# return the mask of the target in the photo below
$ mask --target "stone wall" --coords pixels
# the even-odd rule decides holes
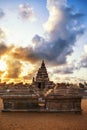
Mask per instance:
[[[6,111],[15,110],[29,110],[33,109],[31,110],[36,109],[40,109],[39,105],[38,104],[38,98],[32,98],[34,99],[30,98],[26,97],[28,98],[19,97],[21,98],[17,97],[19,98],[16,97],[12,98],[10,97],[9,99],[9,95],[8,97],[5,98],[5,96],[3,100],[2,98],[3,102],[3,106],[2,111]]]
[[[27,111],[25,110],[30,111],[36,111],[51,112],[70,112],[81,113],[82,109],[81,111],[81,97],[79,96],[52,96],[44,97],[44,100],[38,100],[41,98],[36,97],[32,97],[32,98],[28,96],[27,95],[25,99],[25,96],[22,95],[21,97],[16,95],[17,96],[6,96],[2,97],[3,102],[3,106],[2,110],[5,111],[16,111],[14,110],[18,111],[23,110]]]
[[[56,98],[52,99],[48,98],[46,101],[46,107],[49,111],[53,111],[66,112],[64,111],[68,112],[72,112],[81,113],[82,109],[81,111],[81,98],[80,97],[76,98],[78,97],[74,98],[76,97],[71,98],[61,97],[62,98],[57,99],[59,98],[55,99]]]

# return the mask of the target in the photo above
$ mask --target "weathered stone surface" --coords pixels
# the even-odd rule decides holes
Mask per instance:
[[[46,102],[46,107],[50,110],[60,111],[59,112],[65,111],[68,112],[66,111],[71,112],[80,112],[80,114],[82,110],[81,109],[81,97],[80,96],[76,97],[71,97],[73,96],[70,97],[66,96],[62,96],[57,98],[53,97],[55,98],[49,97],[46,99],[47,104]]]
[[[11,96],[7,95],[6,97],[6,95],[2,97],[3,101],[3,106],[2,110],[5,111],[16,111],[14,110],[18,111],[22,110],[33,111],[42,111],[47,112],[45,111],[50,112],[50,111],[53,112],[51,111],[56,112],[76,112],[81,113],[82,109],[81,111],[81,98],[80,96],[76,97],[78,96],[59,96],[61,97],[57,96],[56,97],[54,96],[55,97],[51,96],[53,97],[49,96],[44,98],[44,100],[39,100],[40,97],[34,97],[30,98],[32,97],[22,95],[18,97],[17,95],[13,95]]]

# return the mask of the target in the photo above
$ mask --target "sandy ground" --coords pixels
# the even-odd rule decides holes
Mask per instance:
[[[20,112],[21,113],[17,112],[14,113],[10,112],[4,113],[0,111],[0,126],[0,130],[87,130],[87,98],[86,100],[82,100],[82,107],[83,111],[82,115],[71,114],[70,112],[70,114],[58,113],[36,113],[22,112],[24,113]],[[0,109],[1,111],[1,99],[0,101]]]

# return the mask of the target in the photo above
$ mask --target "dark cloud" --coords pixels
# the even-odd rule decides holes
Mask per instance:
[[[3,30],[2,29],[1,27],[0,30],[0,56],[4,54],[5,53],[7,53],[5,52],[9,49],[8,48],[3,41],[4,37],[5,39],[5,34]]]
[[[38,46],[45,43],[45,39],[38,35],[35,35],[32,39],[33,45],[34,43],[37,47]]]
[[[4,54],[4,52],[5,54],[8,49],[6,45],[2,42],[0,44],[0,56]]]
[[[55,68],[57,69],[53,71],[55,74],[72,74],[75,68],[73,67],[75,66],[64,66],[66,67]]]
[[[44,37],[38,36],[40,35],[35,35],[32,40],[32,45],[33,43],[34,47],[24,47],[26,48],[20,47],[18,48],[14,46],[10,47],[7,47],[2,41],[0,44],[0,55],[3,56],[4,54],[8,55],[8,59],[6,61],[7,65],[7,69],[5,77],[10,79],[11,78],[19,78],[22,71],[22,62],[20,61],[28,61],[32,63],[33,64],[37,63],[40,60],[44,59],[48,62],[55,65],[61,65],[66,63],[67,56],[72,54],[73,50],[73,46],[74,46],[78,36],[82,35],[84,31],[84,29],[80,21],[82,21],[82,19],[84,15],[78,12],[76,12],[70,7],[64,5],[66,4],[61,5],[62,4],[60,0],[60,4],[55,0],[52,4],[50,0],[49,1],[49,5],[47,5],[49,13],[49,17],[47,21],[44,25],[45,32],[45,36]],[[20,8],[20,14],[23,19],[32,19],[33,11],[32,9],[27,6],[23,5],[21,5]],[[54,69],[54,73],[57,74],[57,73],[64,74],[72,74],[75,68],[72,66],[64,66],[66,67],[58,68]],[[87,67],[87,57],[84,57],[81,61],[81,66],[83,67]],[[28,75],[23,77],[24,80],[28,79],[29,77],[32,78],[35,72],[35,70],[31,72],[30,71]],[[4,34],[4,33],[1,28],[0,31],[0,39],[3,38]]]
[[[32,39],[32,44],[34,44],[34,47],[29,47],[21,48],[23,47],[17,48],[15,48],[14,51],[11,51],[11,54],[14,58],[19,59],[26,61],[31,61],[29,62],[34,63],[42,59],[44,59],[51,63],[55,65],[61,65],[66,63],[67,56],[72,54],[73,50],[73,47],[76,41],[78,36],[82,35],[84,31],[84,29],[81,23],[82,22],[78,22],[83,18],[83,14],[79,13],[80,12],[76,12],[72,9],[73,8],[65,5],[66,1],[64,0],[64,4],[60,3],[62,2],[60,1],[57,2],[56,0],[52,2],[49,0],[48,0],[48,4],[47,6],[49,13],[49,17],[47,21],[44,25],[45,32],[45,36],[44,38],[38,35],[35,35]],[[26,13],[27,9],[29,11],[30,7],[29,9],[28,5],[21,5],[20,7],[22,12],[22,8]],[[3,53],[6,49],[5,46],[0,47],[3,48],[4,51],[2,51]],[[25,15],[24,16],[25,18]]]
[[[0,19],[4,17],[5,14],[3,10],[0,8]]]
[[[48,9],[50,14],[51,14],[48,19],[48,20],[44,25],[46,34],[46,38],[42,38],[41,36],[37,35],[36,34],[32,41],[35,44],[35,48],[32,50],[33,56],[37,56],[39,59],[43,59],[43,58],[47,60],[56,64],[65,64],[66,62],[67,56],[71,54],[73,51],[73,46],[74,46],[78,36],[82,35],[84,32],[84,28],[81,23],[82,22],[78,22],[83,18],[84,15],[78,12],[75,12],[71,7],[65,6],[63,4],[62,8],[58,3],[58,7],[55,1],[54,2],[50,4],[50,0]]]
[[[32,39],[32,44],[34,44],[34,46],[33,48],[29,47],[23,48],[22,47],[18,48],[15,49],[13,53],[12,51],[12,56],[18,59],[29,61],[32,63],[34,63],[42,59],[44,59],[53,64],[57,65],[61,65],[66,63],[67,56],[72,54],[73,50],[73,47],[76,41],[78,36],[82,35],[84,31],[84,29],[80,21],[79,23],[79,20],[83,18],[83,14],[79,13],[80,12],[75,12],[72,8],[72,7],[65,6],[65,4],[63,4],[63,6],[60,6],[59,3],[54,1],[53,3],[49,3],[51,2],[49,1],[48,9],[50,14],[48,19],[46,23],[44,24],[45,32],[46,33],[45,38],[42,37],[38,35],[35,35]],[[20,7],[26,9],[26,6],[22,6]],[[65,1],[63,2],[65,3]]]
[[[0,57],[6,54],[6,55],[10,55],[8,54],[11,53],[11,52],[14,47],[15,46],[8,46],[10,47],[6,46],[7,45],[3,42],[0,42]]]
[[[38,56],[34,54],[32,48],[28,47],[23,48],[21,47],[19,48],[15,48],[13,52],[11,52],[11,57],[12,55],[15,59],[19,59],[23,61],[28,61],[32,63],[34,63],[39,60]]]

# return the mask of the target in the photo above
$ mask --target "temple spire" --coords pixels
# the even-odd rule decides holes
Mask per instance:
[[[44,60],[42,60],[41,68],[43,66],[45,66]]]
[[[39,82],[45,80],[43,81],[48,81],[49,80],[48,75],[45,64],[44,60],[42,60],[41,66],[38,71],[37,73],[36,80],[37,81]]]

